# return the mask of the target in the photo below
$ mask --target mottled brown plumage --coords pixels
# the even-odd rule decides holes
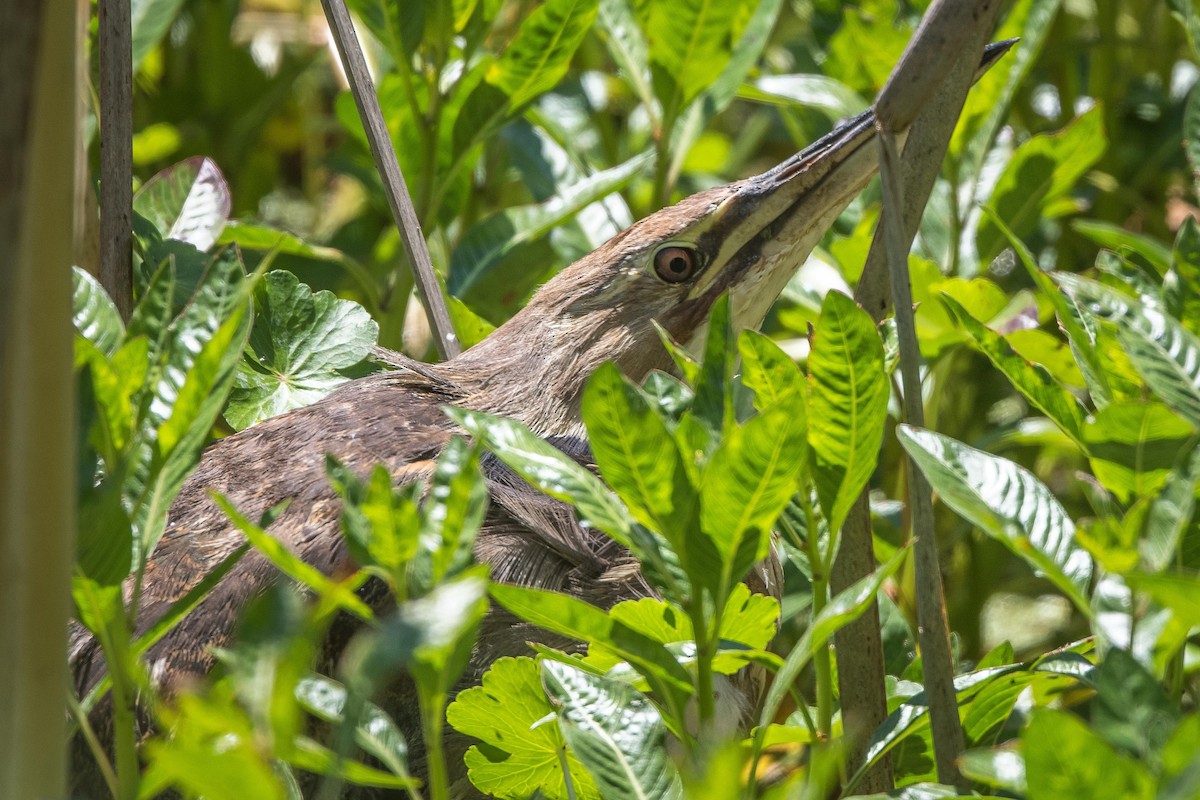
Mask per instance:
[[[215,489],[252,520],[286,499],[291,502],[269,529],[309,563],[334,576],[355,569],[339,531],[339,503],[325,478],[325,456],[331,454],[362,475],[378,462],[387,465],[397,484],[423,479],[455,428],[440,407],[450,404],[516,417],[584,463],[589,459],[580,413],[580,396],[587,376],[604,361],[615,361],[628,376],[640,381],[653,369],[673,369],[652,322],[656,321],[685,344],[701,336],[716,297],[729,291],[736,324],[754,327],[827,227],[874,170],[873,119],[865,114],[768,173],[695,195],[634,225],[548,282],[521,312],[477,346],[445,364],[425,365],[398,359],[401,369],[354,380],[315,404],[269,420],[211,445],[171,508],[166,532],[146,568],[137,629],[144,630],[244,540],[208,496]],[[630,553],[602,535],[580,527],[569,507],[543,497],[490,458],[484,462],[492,503],[474,552],[498,580],[568,592],[603,607],[651,593]],[[151,676],[167,693],[207,673],[214,666],[209,647],[227,645],[240,610],[280,578],[263,556],[250,551],[189,617],[149,650],[145,658]],[[465,680],[473,682],[496,657],[528,653],[525,642],[546,635],[495,611],[486,622]],[[76,690],[85,693],[104,672],[99,646],[77,625],[70,643]],[[381,702],[418,744],[415,702],[399,682]],[[356,623],[347,618],[337,621],[318,669],[329,670]],[[655,256],[666,246],[695,258],[668,265],[687,274],[665,273]],[[778,591],[776,562],[752,579],[752,589]],[[365,593],[382,613],[392,601],[370,584]],[[103,736],[109,725],[101,707],[95,721]],[[450,748],[452,758],[466,745],[455,741]]]

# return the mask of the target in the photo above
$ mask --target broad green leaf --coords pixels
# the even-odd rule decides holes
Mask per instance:
[[[388,789],[401,790],[419,787],[421,782],[417,779],[406,776],[396,775],[356,761],[344,759],[332,750],[305,736],[298,736],[293,740],[293,745],[285,754],[283,759],[286,763],[312,773],[322,775],[337,775],[353,785]]]
[[[967,791],[955,786],[935,783],[923,781],[906,785],[886,795],[891,800],[949,800],[962,797],[984,797],[973,791]],[[880,795],[856,795],[845,800],[866,800],[880,797]],[[911,778],[912,774],[904,769],[905,765],[902,761],[898,768],[902,773]],[[926,765],[929,760],[926,754],[922,753],[920,757],[920,765]]]
[[[73,298],[72,319],[75,330],[108,357],[112,357],[125,334],[125,327],[115,306],[96,278],[77,267],[72,267]]]
[[[1075,275],[1060,273],[1054,277],[1091,315],[1117,325],[1120,340],[1130,359],[1151,389],[1169,405],[1195,426],[1200,427],[1200,338],[1184,328],[1159,307],[1143,304],[1109,287]]]
[[[147,484],[135,517],[141,557],[151,553],[165,524],[167,511],[189,473],[199,459],[202,448],[233,385],[236,365],[250,335],[250,318],[246,301],[238,303],[210,337],[201,341],[198,354],[189,350],[199,344],[188,337],[203,330],[209,319],[194,325],[183,323],[176,327],[150,409],[149,425],[154,425],[156,413],[170,413],[150,437],[154,438]],[[186,310],[180,320],[190,315]]]
[[[715,81],[729,62],[733,48],[731,33],[741,5],[739,0],[685,0],[678,2],[663,0],[645,0],[635,4],[635,11],[646,37],[656,93],[668,116],[675,114]]]
[[[1183,121],[1183,132],[1184,148],[1192,173],[1194,185],[1200,185],[1200,87],[1193,86],[1185,105]]]
[[[649,70],[648,48],[646,37],[638,26],[629,0],[600,0],[598,5],[597,30],[615,64],[633,89],[638,99],[644,107],[652,108],[654,101]]]
[[[1055,584],[1084,614],[1091,615],[1087,594],[1092,574],[1091,558],[1075,540],[1075,526],[1053,494],[1029,471],[1010,461],[975,449],[953,439],[931,431],[900,425],[897,431],[901,443],[927,478],[938,497],[963,517],[1006,546]]]
[[[584,523],[602,530],[625,546],[632,547],[632,522],[625,507],[598,478],[578,463],[516,421],[483,413],[448,407],[445,412],[470,434],[479,439],[509,467],[546,494],[573,505]]]
[[[487,71],[485,79],[508,95],[509,111],[514,111],[555,86],[565,75],[571,59],[596,17],[598,0],[548,0],[536,8],[523,20],[515,38],[509,43],[501,56]]]
[[[804,399],[800,391],[794,393],[771,409],[752,418],[742,426],[729,428],[703,471],[700,497],[700,528],[716,547],[724,572],[719,591],[723,593],[732,581],[740,580],[755,562],[766,556],[774,523],[795,492],[796,481],[806,458]]]
[[[959,767],[964,776],[972,781],[1012,792],[1019,796],[1025,795],[1027,791],[1024,759],[1019,751],[1011,749],[998,749],[976,749],[968,750],[960,757]]]
[[[1103,741],[1079,718],[1067,712],[1047,709],[1036,709],[1021,736],[1021,750],[1024,757],[1029,800],[1092,800],[1098,797],[1119,797],[1131,800],[1147,800],[1154,796],[1153,782],[1145,767],[1133,759],[1119,753]]]
[[[496,583],[488,590],[496,601],[515,615],[548,631],[596,646],[607,648],[624,660],[685,691],[691,691],[691,681],[673,656],[659,643],[624,624],[595,606],[566,594],[527,587]]]
[[[1162,291],[1169,314],[1194,333],[1200,333],[1200,228],[1195,219],[1189,216],[1181,226],[1175,241],[1171,269],[1163,276]]]
[[[1053,304],[1061,325],[1066,333],[1080,370],[1087,384],[1093,400],[1097,407],[1102,407],[1112,400],[1114,394],[1107,372],[1107,365],[1097,350],[1096,324],[1082,312],[1074,301],[1059,290],[1050,276],[1041,269],[1027,245],[1013,233],[999,216],[985,206],[983,211],[1007,240],[1033,281],[1041,290],[1043,296]]]
[[[1200,485],[1200,448],[1193,447],[1186,451],[1169,475],[1160,493],[1152,499],[1145,523],[1145,536],[1138,541],[1144,567],[1153,572],[1161,571],[1177,558],[1185,531],[1193,522],[1197,489]]]
[[[765,75],[738,89],[738,96],[756,102],[788,107],[793,106],[813,108],[822,112],[834,123],[856,116],[867,108],[867,103],[858,93],[841,82],[824,74],[801,74]]]
[[[141,781],[139,797],[155,797],[168,788],[177,789],[187,796],[220,797],[252,797],[264,800],[283,800],[286,794],[269,758],[258,747],[258,736],[251,721],[232,695],[232,688],[225,686],[202,697],[186,692],[175,698],[170,738],[151,737],[139,750],[147,765]]]
[[[999,335],[974,318],[955,300],[948,295],[943,295],[943,300],[958,323],[969,335],[977,347],[1010,381],[1017,390],[1056,424],[1073,440],[1082,445],[1084,418],[1083,411],[1073,395],[1064,388],[1041,366],[1027,362]]]
[[[1018,0],[1010,6],[1003,21],[992,37],[993,42],[1018,37],[1021,42],[1002,61],[980,77],[966,97],[961,114],[948,148],[949,156],[956,163],[966,163],[960,170],[961,174],[978,177],[980,165],[1005,120],[1012,100],[1034,66],[1048,39],[1062,0]]]
[[[735,348],[729,297],[727,293],[717,299],[710,314],[702,361],[694,379],[689,379],[694,388],[693,415],[711,433],[719,432],[733,417],[731,380]]]
[[[352,301],[339,299],[329,291],[313,292],[290,272],[278,270],[267,273],[255,288],[255,322],[246,359],[240,364],[226,415],[230,425],[239,430],[285,411],[311,404],[348,380],[343,371],[367,358],[378,337],[378,325],[362,307]]]
[[[1091,716],[1091,729],[1120,751],[1134,754],[1145,763],[1155,766],[1160,752],[1179,720],[1180,712],[1174,701],[1170,699],[1157,678],[1127,652],[1113,647],[1107,652],[1095,673],[1097,693]]]
[[[1025,360],[1043,367],[1058,384],[1069,389],[1086,389],[1087,383],[1075,359],[1070,343],[1059,336],[1042,329],[1022,329],[1005,334],[1003,338],[1014,351]]]
[[[373,704],[368,704],[361,713],[360,721],[355,730],[355,742],[367,753],[377,759],[397,776],[408,777],[408,749],[403,734],[391,717]],[[298,682],[295,688],[295,697],[304,708],[323,721],[336,725],[342,723],[349,696],[344,686],[334,680],[318,674],[311,674]]]
[[[359,565],[380,572],[392,585],[392,590],[403,596],[407,591],[403,570],[418,552],[420,520],[417,502],[422,488],[418,482],[394,490],[391,474],[383,464],[375,465],[366,481],[327,453],[325,467],[330,484],[342,500],[341,530],[350,554]]]
[[[1054,213],[1056,202],[1065,196],[1075,184],[1102,156],[1107,145],[1100,106],[1096,106],[1059,133],[1037,135],[1017,148],[992,191],[990,205],[1017,237],[1026,236],[1034,231],[1039,220]],[[981,221],[977,239],[979,258],[984,263],[990,262],[1004,247],[1004,236],[986,216]]]
[[[732,674],[747,665],[745,659],[736,656],[739,651],[761,651],[766,649],[777,632],[779,617],[779,603],[773,598],[753,593],[740,582],[732,590],[722,615],[719,636],[723,646],[713,663],[713,670],[722,674]],[[692,621],[681,609],[654,597],[620,602],[609,611],[611,619],[664,645],[694,642]],[[618,656],[603,648],[590,648],[586,663],[606,671],[621,662]]]
[[[393,680],[398,670],[403,669],[414,678],[422,705],[444,702],[444,696],[458,679],[466,665],[481,622],[488,609],[485,570],[481,567],[467,572],[456,580],[439,585],[423,597],[402,603],[394,614],[356,636],[345,649],[339,666],[347,687],[362,698],[372,696],[384,682]]]
[[[558,196],[539,204],[510,208],[496,214],[471,227],[463,236],[451,258],[447,290],[454,296],[464,297],[506,257],[521,245],[536,241],[558,226],[569,222],[583,209],[617,191],[645,169],[649,156],[643,153],[619,165],[584,178],[573,185],[564,188]]]
[[[679,797],[681,793],[679,777],[665,747],[666,730],[659,712],[645,696],[628,685],[596,676],[559,662],[545,661],[541,664],[543,686],[555,702],[562,732],[572,753],[592,772],[602,797],[612,800],[662,800]]]
[[[596,18],[598,0],[547,0],[525,17],[516,35],[500,56],[487,65],[483,80],[470,92],[456,118],[453,133],[453,150],[457,153],[465,152],[491,135],[508,119],[516,116],[524,106],[559,83],[565,75],[572,57]]]
[[[697,499],[675,441],[663,418],[648,397],[625,377],[613,363],[606,363],[596,370],[588,381],[582,401],[582,418],[587,427],[590,446],[601,473],[638,521],[664,534],[679,552],[683,552],[684,540],[692,526]]]
[[[201,251],[208,250],[217,240],[227,221],[231,206],[230,190],[216,163],[209,158],[197,156],[163,170],[148,180],[134,196],[134,211],[151,221],[164,239],[172,239],[187,242]]]
[[[865,756],[865,762],[855,779],[882,756],[912,739],[928,736],[929,720],[929,706],[926,694],[922,689],[904,700],[872,734]],[[969,702],[992,682],[1023,669],[1018,665],[1007,665],[977,670],[959,675],[954,678],[954,688],[960,708],[969,708]]]
[[[481,316],[475,313],[469,306],[453,295],[448,295],[446,298],[448,310],[454,331],[464,350],[470,348],[484,339],[494,331],[496,326]]]
[[[481,791],[502,799],[523,800],[538,792],[548,800],[566,800],[570,798],[597,800],[601,796],[589,772],[569,749],[564,756],[570,770],[574,793],[570,795],[560,764],[565,741],[554,716],[555,711],[542,688],[539,665],[534,659],[505,657],[495,661],[484,675],[481,684],[461,691],[447,709],[447,720],[458,732],[482,740],[467,751],[465,760],[471,782]]]
[[[167,33],[183,5],[185,0],[130,0],[130,9],[132,44],[132,69],[136,75],[146,57],[158,44]]]
[[[1093,220],[1076,220],[1070,225],[1073,229],[1099,246],[1121,252],[1132,252],[1142,257],[1162,275],[1170,269],[1172,255],[1171,250],[1156,239],[1146,235],[1134,233],[1114,224]]]
[[[786,354],[773,340],[756,331],[746,330],[739,335],[738,346],[742,364],[741,381],[755,393],[755,409],[763,412],[778,404],[788,395],[806,388],[805,378],[793,359]]]
[[[839,530],[850,508],[874,471],[883,437],[889,389],[884,369],[882,343],[871,319],[852,299],[838,292],[829,292],[826,296],[809,360],[808,441],[813,457],[813,472],[820,502],[831,531]]]
[[[1104,407],[1088,420],[1083,429],[1083,441],[1094,473],[1103,485],[1123,503],[1139,498],[1152,498],[1158,495],[1177,460],[1182,448],[1190,442],[1196,429],[1163,404],[1120,401]]]
[[[1136,590],[1147,594],[1164,607],[1170,609],[1182,626],[1190,629],[1200,625],[1200,594],[1197,590],[1197,586],[1200,581],[1196,575],[1185,573],[1173,573],[1152,575],[1136,573],[1124,576],[1125,581]]]
[[[479,468],[479,451],[457,436],[447,443],[438,459],[423,508],[422,547],[419,556],[421,565],[428,557],[430,565],[429,576],[419,576],[425,582],[418,588],[425,591],[466,569],[473,561],[473,545],[487,510],[487,487]]]

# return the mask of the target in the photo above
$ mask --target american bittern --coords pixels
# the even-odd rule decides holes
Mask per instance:
[[[252,519],[284,501],[291,502],[270,527],[297,555],[331,576],[354,569],[339,529],[340,505],[325,476],[326,453],[362,474],[379,462],[387,466],[397,484],[428,478],[437,455],[457,429],[440,408],[447,403],[515,418],[578,458],[587,458],[586,434],[579,415],[585,379],[603,362],[614,361],[632,380],[675,368],[652,323],[660,323],[678,342],[691,343],[702,333],[716,298],[729,292],[735,326],[756,327],[830,224],[868,181],[877,167],[874,116],[869,110],[762,175],[704,191],[641,220],[547,282],[524,308],[481,343],[445,363],[430,365],[404,361],[401,368],[352,381],[317,403],[268,420],[211,445],[171,508],[167,529],[145,569],[137,626],[143,632],[245,540],[210,498],[210,489],[221,493]],[[602,607],[650,593],[629,553],[601,534],[581,527],[568,507],[529,489],[494,462],[487,473],[492,505],[474,548],[477,560],[490,566],[492,579],[570,593]],[[166,692],[210,671],[215,662],[209,648],[228,644],[240,608],[280,579],[264,556],[250,551],[196,609],[144,656],[150,675]],[[495,611],[486,619],[467,677],[475,680],[498,657],[528,653],[526,642],[544,634]],[[105,670],[100,646],[80,626],[74,626],[69,647],[77,692],[86,693]],[[414,700],[398,689],[380,703],[410,734],[420,731]],[[335,622],[319,671],[331,670],[355,623]],[[87,765],[86,748],[76,743],[76,791],[85,796],[103,788]],[[363,589],[382,614],[391,601],[378,586]],[[768,569],[759,573],[757,591],[776,591]],[[111,727],[103,708],[94,717],[102,737]],[[993,47],[983,57],[984,70],[1007,48]]]

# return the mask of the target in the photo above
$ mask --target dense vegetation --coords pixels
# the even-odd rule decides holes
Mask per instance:
[[[299,770],[325,775],[328,793],[345,783],[411,788],[401,736],[369,698],[399,668],[415,675],[430,743],[446,723],[481,740],[466,756],[475,785],[502,798],[819,796],[854,793],[858,774],[845,774],[832,634],[879,599],[891,716],[871,737],[869,762],[890,756],[904,797],[936,797],[927,709],[921,691],[902,455],[909,453],[933,486],[967,753],[960,766],[978,794],[1038,798],[1200,798],[1200,721],[1195,630],[1200,626],[1200,455],[1200,228],[1196,206],[1200,156],[1200,20],[1191,2],[1014,0],[995,38],[1021,36],[1021,44],[972,90],[909,261],[923,357],[928,430],[896,424],[894,336],[841,293],[856,284],[881,206],[874,185],[840,217],[758,332],[733,332],[719,304],[703,353],[675,352],[679,377],[657,375],[640,388],[606,367],[590,380],[583,410],[600,475],[589,473],[514,422],[461,411],[455,417],[470,436],[445,451],[431,486],[394,488],[387,474],[355,475],[331,462],[328,475],[345,502],[343,532],[363,571],[338,583],[304,565],[255,521],[227,509],[249,540],[314,600],[281,590],[255,602],[218,675],[169,703],[157,701],[138,655],[191,610],[245,549],[235,553],[149,633],[134,639],[123,582],[139,573],[163,531],[167,508],[207,441],[311,401],[370,369],[375,343],[429,358],[430,341],[357,115],[323,44],[320,10],[314,4],[144,0],[135,12],[136,309],[127,323],[84,269],[75,274],[81,420],[79,562],[72,588],[79,618],[102,642],[112,679],[71,704],[76,725],[106,691],[119,712],[137,692],[149,697],[162,734],[137,744],[129,715],[116,714],[116,753],[106,772],[115,797],[149,796],[168,787],[203,797],[291,797]],[[571,0],[354,0],[391,134],[464,343],[476,342],[520,307],[535,286],[639,217],[692,192],[767,168],[869,104],[919,21],[923,2]],[[483,447],[637,554],[660,597],[601,610],[562,595],[493,584],[468,558],[485,503],[477,462]],[[543,649],[503,662],[442,710],[490,598],[524,619],[590,645],[584,657]],[[759,727],[720,740],[690,734],[688,705],[709,732],[713,678],[750,665],[771,675]],[[836,596],[827,580],[847,510],[864,486],[871,487],[878,571]],[[311,674],[308,666],[333,613],[370,619],[334,677]],[[780,606],[739,583],[777,530],[787,578]],[[371,575],[387,581],[399,600],[396,615],[375,620],[353,590]],[[310,716],[328,722],[328,740],[311,739]],[[420,796],[445,796],[437,772]]]

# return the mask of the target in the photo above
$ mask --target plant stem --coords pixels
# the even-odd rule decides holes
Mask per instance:
[[[435,800],[449,800],[449,782],[442,738],[445,701],[445,693],[437,692],[429,696],[423,696],[420,701],[423,736],[426,744],[429,796]]]
[[[810,497],[802,492],[800,501],[806,520],[807,534],[805,542],[812,572],[812,619],[816,619],[828,603],[829,569],[819,547],[816,518]],[[817,730],[822,737],[829,739],[832,727],[833,705],[832,665],[829,642],[822,642],[814,654],[813,662],[816,680]]]

